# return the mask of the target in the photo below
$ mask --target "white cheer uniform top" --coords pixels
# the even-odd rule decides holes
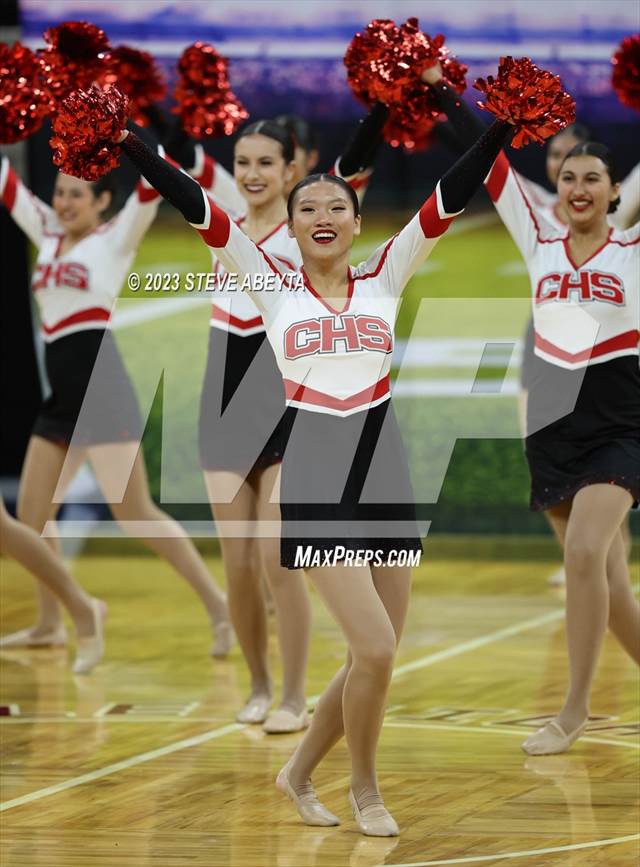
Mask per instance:
[[[217,256],[211,251],[214,272],[219,282],[215,292],[210,323],[211,327],[230,332],[243,337],[265,332],[265,328],[260,310],[256,305],[250,293],[241,291],[237,281],[235,285],[224,280],[228,273]],[[290,237],[288,233],[287,221],[283,222],[257,243],[283,271],[295,271],[301,266],[302,261],[298,245],[295,239]],[[241,230],[244,217],[235,222]]]
[[[525,260],[531,281],[535,335],[535,354],[546,361],[567,369],[575,369],[629,355],[638,355],[638,340],[640,335],[640,223],[625,231],[611,228],[607,242],[579,267],[572,260],[568,243],[568,226],[557,228],[548,223],[532,203],[505,155],[501,152],[485,183],[488,191],[501,217]]]
[[[394,337],[394,325],[401,294],[407,282],[427,257],[456,214],[444,213],[438,186],[418,214],[396,235],[372,254],[367,261],[349,270],[348,299],[343,310],[337,311],[319,296],[309,282],[303,270],[284,271],[268,253],[248,238],[205,194],[206,216],[202,224],[195,226],[227,270],[260,282],[270,281],[272,291],[250,289],[251,297],[261,312],[276,360],[284,381],[287,404],[310,411],[345,416],[375,406],[390,398],[389,376]]]
[[[59,251],[64,237],[64,231],[53,209],[30,192],[4,158],[0,171],[0,197],[15,221],[37,248],[38,252],[32,275],[32,288],[39,307],[43,338],[47,342],[84,330],[107,328],[114,302],[129,271],[141,241],[156,215],[161,197],[143,178],[116,216],[73,245],[71,249],[61,255]]]
[[[221,279],[216,286],[210,323],[211,327],[230,332],[240,336],[248,336],[260,333],[265,330],[260,311],[249,293],[238,291]],[[195,145],[196,163],[189,173],[207,193],[212,201],[229,215],[240,227],[246,217],[247,203],[238,190],[234,177],[226,169],[205,153],[201,145]],[[289,236],[286,220],[257,243],[286,271],[296,271],[302,263],[297,241]],[[346,179],[361,199],[368,185],[371,169]],[[212,270],[219,278],[228,273],[212,250]],[[338,174],[336,161],[332,174]]]

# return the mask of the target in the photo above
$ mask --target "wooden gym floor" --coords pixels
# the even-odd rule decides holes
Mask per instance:
[[[378,758],[382,790],[402,829],[399,839],[367,839],[357,832],[347,804],[348,760],[345,746],[336,747],[315,776],[316,787],[328,807],[344,819],[341,827],[327,830],[303,826],[291,805],[274,789],[273,779],[296,743],[298,735],[275,737],[232,722],[247,690],[246,670],[236,647],[227,662],[208,659],[209,637],[204,613],[186,586],[161,561],[137,556],[80,557],[73,569],[86,588],[110,602],[106,658],[90,677],[73,677],[65,649],[3,651],[0,657],[0,733],[2,740],[1,866],[6,867],[362,867],[470,864],[530,867],[637,867],[639,852],[639,672],[611,638],[607,640],[594,691],[591,728],[566,756],[528,758],[520,750],[520,741],[560,704],[566,679],[562,593],[546,585],[556,561],[476,559],[471,546],[463,559],[426,557],[417,573],[406,633],[398,657]],[[314,594],[314,621],[307,694],[316,697],[343,659],[344,648],[336,629]],[[17,565],[2,561],[2,633],[30,624],[33,611],[33,582]],[[275,639],[272,635],[275,678],[279,677]],[[216,576],[223,574],[218,559],[209,559]],[[636,584],[640,578],[637,561],[632,570]]]

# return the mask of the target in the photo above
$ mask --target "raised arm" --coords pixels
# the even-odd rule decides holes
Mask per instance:
[[[354,133],[344,150],[335,163],[331,172],[347,181],[353,188],[361,203],[366,192],[373,169],[373,162],[382,141],[382,134],[389,112],[388,108],[381,103],[375,103],[366,116],[360,120]]]
[[[475,192],[480,187],[505,143],[510,139],[513,129],[510,124],[496,121],[465,153],[445,174],[420,210],[401,232],[376,251],[369,260],[357,269],[357,276],[374,273],[381,274],[391,294],[400,294],[411,277],[429,254],[442,234],[446,231],[454,217],[461,213]]]
[[[202,145],[193,140],[184,130],[180,119],[169,120],[168,115],[156,105],[151,112],[152,122],[162,141],[169,156],[187,171],[200,185],[214,202],[222,208],[234,219],[243,216],[247,209],[246,202],[238,191],[233,175],[212,157],[206,153]]]
[[[504,152],[500,152],[485,181],[485,186],[500,216],[524,257],[531,254],[540,233],[541,219],[538,214],[527,181],[519,176],[511,166]],[[486,132],[487,127],[441,75],[439,68],[435,67],[422,73],[435,95],[439,105],[450,121],[458,138],[468,147]]]
[[[271,279],[282,270],[234,224],[226,213],[210,200],[205,190],[190,176],[165,160],[147,146],[132,132],[120,143],[123,150],[151,185],[184,216],[186,220],[198,230],[207,246],[211,247],[227,272],[238,275],[239,281],[246,275],[268,275]],[[264,308],[274,293],[255,291],[251,295],[259,308]]]
[[[48,229],[52,230],[58,227],[57,219],[52,208],[34,195],[23,183],[11,167],[7,156],[0,156],[0,198],[12,217],[37,248],[41,245],[44,233]]]
[[[609,216],[609,221],[616,227],[622,229],[626,229],[630,227],[638,217],[640,210],[640,163],[638,163],[621,183],[620,192],[620,204],[615,212]]]

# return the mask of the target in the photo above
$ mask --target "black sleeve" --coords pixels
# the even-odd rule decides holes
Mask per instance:
[[[184,131],[181,118],[169,114],[156,104],[148,106],[147,113],[153,127],[168,155],[188,171],[194,167],[196,160],[195,143],[191,137]]]
[[[206,212],[203,191],[199,184],[186,174],[163,159],[154,151],[147,147],[135,133],[130,133],[120,145],[122,149],[151,185],[169,202],[180,211],[188,222],[196,224],[204,223]]]
[[[389,112],[388,108],[382,103],[375,103],[369,112],[359,123],[355,132],[338,161],[338,168],[341,176],[347,178],[369,168],[372,164],[382,139],[382,131],[387,119]]]
[[[511,124],[501,121],[495,121],[483,134],[447,172],[440,180],[440,192],[444,209],[447,214],[455,214],[463,210],[475,192],[483,183],[500,151],[511,138],[514,128]]]
[[[442,80],[430,86],[439,107],[449,120],[457,137],[464,148],[468,148],[486,131],[487,126],[472,110],[448,82]]]
[[[157,148],[160,138],[151,127],[143,127],[134,122],[132,119],[128,119],[126,126],[127,130],[131,133],[133,133],[152,149]]]
[[[435,141],[443,145],[458,155],[464,153],[465,149],[462,145],[450,121],[439,121],[436,125],[433,132]]]

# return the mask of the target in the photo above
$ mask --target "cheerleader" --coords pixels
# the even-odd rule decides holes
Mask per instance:
[[[590,133],[587,127],[581,124],[571,124],[549,139],[546,150],[545,171],[553,192],[512,170],[536,211],[546,223],[561,231],[567,230],[568,218],[558,198],[556,189],[560,167],[569,152],[579,144],[589,141]],[[454,122],[452,128],[454,139],[468,143],[483,132],[484,126],[481,120],[475,115],[445,86],[441,66],[437,64],[425,73],[425,79],[431,84],[445,114],[450,115]],[[640,213],[640,162],[620,183],[620,203],[615,212],[608,214],[608,223],[620,229],[629,228]],[[534,324],[532,315],[525,331],[519,379],[518,412],[521,431],[525,436],[528,395],[537,362],[534,350],[535,336]],[[631,535],[628,516],[623,522],[621,530],[628,559],[631,553]],[[566,582],[565,570],[563,566],[548,577],[549,585],[563,587]]]
[[[103,623],[106,618],[107,608],[105,603],[88,595],[72,578],[61,560],[35,531],[12,518],[7,511],[0,496],[0,555],[10,555],[47,586],[67,609],[73,621],[77,636],[77,649],[73,669],[76,674],[88,674],[102,659],[104,652]],[[24,639],[28,642],[29,636],[25,634]]]
[[[250,672],[252,693],[235,718],[241,723],[262,724],[266,733],[283,733],[301,730],[309,724],[305,695],[305,681],[311,614],[303,572],[282,569],[279,556],[279,533],[258,539],[251,525],[255,520],[279,526],[280,516],[277,499],[272,496],[279,486],[279,467],[286,438],[282,424],[285,406],[282,383],[258,307],[237,285],[223,282],[229,277],[217,256],[212,257],[213,270],[221,284],[213,299],[207,366],[202,390],[199,423],[200,457],[212,511],[218,528],[228,587],[231,618]],[[272,121],[259,121],[243,128],[234,145],[234,184],[244,204],[245,214],[236,221],[236,226],[288,271],[300,265],[298,244],[287,234],[285,192],[293,174],[294,142],[286,129]],[[278,708],[270,712],[273,689],[268,659],[267,613],[260,575],[265,575],[275,609],[283,672],[282,696]],[[207,159],[200,177],[222,200],[218,167]],[[243,536],[225,536],[224,527],[232,523],[248,528]]]
[[[18,517],[40,534],[46,522],[55,519],[63,492],[84,459],[89,459],[112,513],[127,532],[131,521],[153,521],[158,533],[144,540],[148,547],[166,559],[183,576],[202,600],[215,631],[212,655],[226,656],[233,640],[224,596],[209,574],[193,543],[177,523],[156,507],[151,498],[140,445],[143,429],[136,398],[109,326],[111,309],[144,235],[156,215],[160,197],[142,180],[115,218],[103,223],[103,215],[111,203],[114,190],[110,176],[93,183],[59,173],[55,183],[52,208],[37,198],[24,186],[3,156],[0,173],[0,196],[7,210],[38,249],[32,286],[40,311],[45,350],[45,362],[51,392],[37,417],[26,455],[19,492]],[[2,638],[2,646],[61,644],[67,641],[57,600],[43,584],[39,584],[40,614],[36,627]],[[96,364],[95,381],[88,387]]]
[[[634,501],[640,500],[640,375],[637,343],[640,335],[639,223],[624,231],[611,227],[608,218],[620,204],[620,181],[611,155],[605,145],[582,141],[566,155],[559,168],[557,190],[560,209],[568,222],[562,229],[545,222],[502,153],[486,181],[487,190],[527,264],[533,293],[535,360],[529,385],[526,452],[532,480],[531,507],[545,512],[563,546],[566,577],[566,620],[570,681],[564,704],[556,717],[522,744],[524,751],[535,756],[567,751],[587,726],[591,686],[607,625],[631,657],[640,663],[640,604],[633,594],[621,527]],[[442,94],[441,104],[463,137],[475,118],[442,82],[433,88]]]
[[[225,282],[228,276],[215,254],[212,267],[220,282],[213,299],[207,366],[201,397],[199,429],[200,457],[213,514],[219,529],[231,522],[248,527],[257,519],[279,525],[280,515],[277,501],[272,495],[279,485],[278,473],[286,437],[284,392],[276,361],[267,339],[260,311],[250,296]],[[232,620],[251,675],[251,694],[235,718],[241,723],[262,724],[267,734],[298,731],[309,725],[304,688],[310,624],[310,607],[303,575],[280,566],[279,537],[255,539],[252,531],[243,538],[221,534],[221,547],[227,576]],[[234,177],[175,126],[166,142],[167,150],[229,214],[236,215],[236,225],[288,270],[295,270],[301,263],[297,242],[288,234],[285,198],[300,171],[304,175],[318,157],[310,126],[300,118],[285,116],[277,121],[264,120],[245,126],[234,145]],[[364,118],[333,170],[348,173],[350,184],[363,196],[371,173],[369,166],[380,141],[387,108],[378,105]],[[272,712],[272,684],[268,661],[268,637],[266,608],[260,574],[265,573],[275,609],[283,668],[283,688],[280,706]]]
[[[568,223],[568,217],[561,205],[556,190],[560,166],[569,152],[579,144],[590,140],[589,130],[581,124],[572,124],[557,134],[548,142],[545,165],[547,177],[553,189],[553,193],[516,172],[518,179],[536,210],[547,223],[559,230],[564,230]],[[640,211],[640,163],[620,183],[620,203],[615,212],[608,215],[609,224],[620,229],[630,228]],[[519,410],[522,430],[526,431],[526,412],[529,387],[535,365],[533,317],[531,318],[525,334],[520,374]],[[561,568],[548,577],[551,586],[563,586],[566,582],[565,570]],[[631,537],[628,518],[622,523],[622,532],[628,558],[631,552]]]
[[[421,548],[406,457],[391,404],[389,376],[395,315],[402,290],[485,176],[513,127],[497,122],[446,175],[411,222],[356,269],[348,266],[352,243],[360,231],[359,202],[353,189],[336,175],[312,175],[300,182],[288,197],[289,233],[299,242],[303,268],[289,273],[249,238],[207,196],[200,186],[160,159],[135,136],[122,132],[122,148],[147,178],[197,229],[227,270],[250,276],[248,290],[261,312],[285,387],[290,435],[283,457],[281,496],[282,533],[281,564],[289,568],[304,567],[350,645],[348,658],[321,698],[306,736],[277,778],[277,786],[292,799],[306,824],[331,826],[340,822],[316,798],[309,777],[324,755],[345,733],[352,760],[351,806],[362,833],[375,836],[397,836],[398,825],[384,807],[377,785],[375,758],[386,695],[409,598],[410,568],[403,563]],[[274,284],[274,291],[257,291],[261,284]]]

